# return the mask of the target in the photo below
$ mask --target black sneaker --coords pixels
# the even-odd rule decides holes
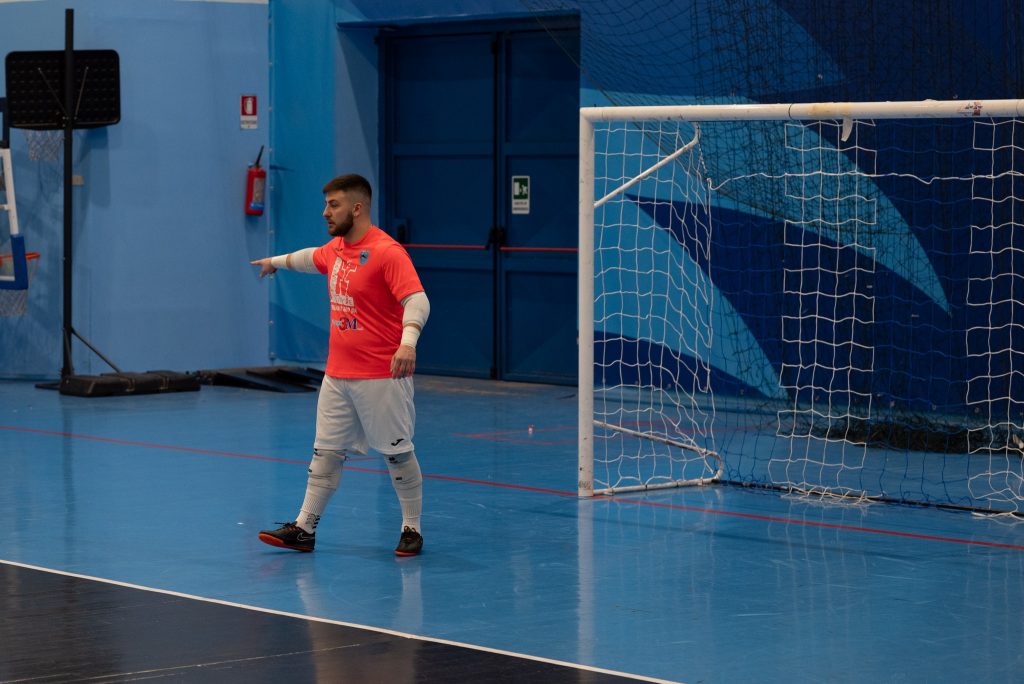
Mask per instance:
[[[423,544],[423,538],[417,531],[407,526],[405,526],[401,535],[399,543],[394,553],[398,556],[415,556],[421,551]]]
[[[273,546],[305,552],[313,552],[315,543],[315,533],[308,533],[293,522],[289,522],[275,530],[263,530],[258,534],[260,541]]]

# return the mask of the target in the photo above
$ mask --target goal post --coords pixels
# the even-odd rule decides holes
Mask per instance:
[[[1024,509],[1024,131],[1024,99],[914,102],[743,104],[584,108],[580,110],[578,494],[583,496],[723,481],[796,492],[1011,512]]]

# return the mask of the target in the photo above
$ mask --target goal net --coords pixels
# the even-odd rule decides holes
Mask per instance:
[[[1024,121],[1024,101],[982,101],[586,108],[581,110],[580,281],[580,496],[720,481],[811,494],[930,504],[987,511],[1020,511],[1024,502]]]

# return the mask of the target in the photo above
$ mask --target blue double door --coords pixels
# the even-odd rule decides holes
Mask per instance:
[[[579,33],[574,19],[545,24],[457,27],[435,26],[404,29],[382,34],[383,88],[385,119],[383,157],[383,225],[407,246],[432,301],[429,328],[419,343],[419,370],[426,373],[565,384],[576,383],[578,173]]]

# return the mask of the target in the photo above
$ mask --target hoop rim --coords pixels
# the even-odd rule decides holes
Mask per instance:
[[[25,252],[25,258],[26,262],[37,260],[41,257],[41,253],[32,251],[34,252]],[[7,259],[13,261],[14,256],[10,253],[2,253],[0,256],[0,267],[2,267]]]

